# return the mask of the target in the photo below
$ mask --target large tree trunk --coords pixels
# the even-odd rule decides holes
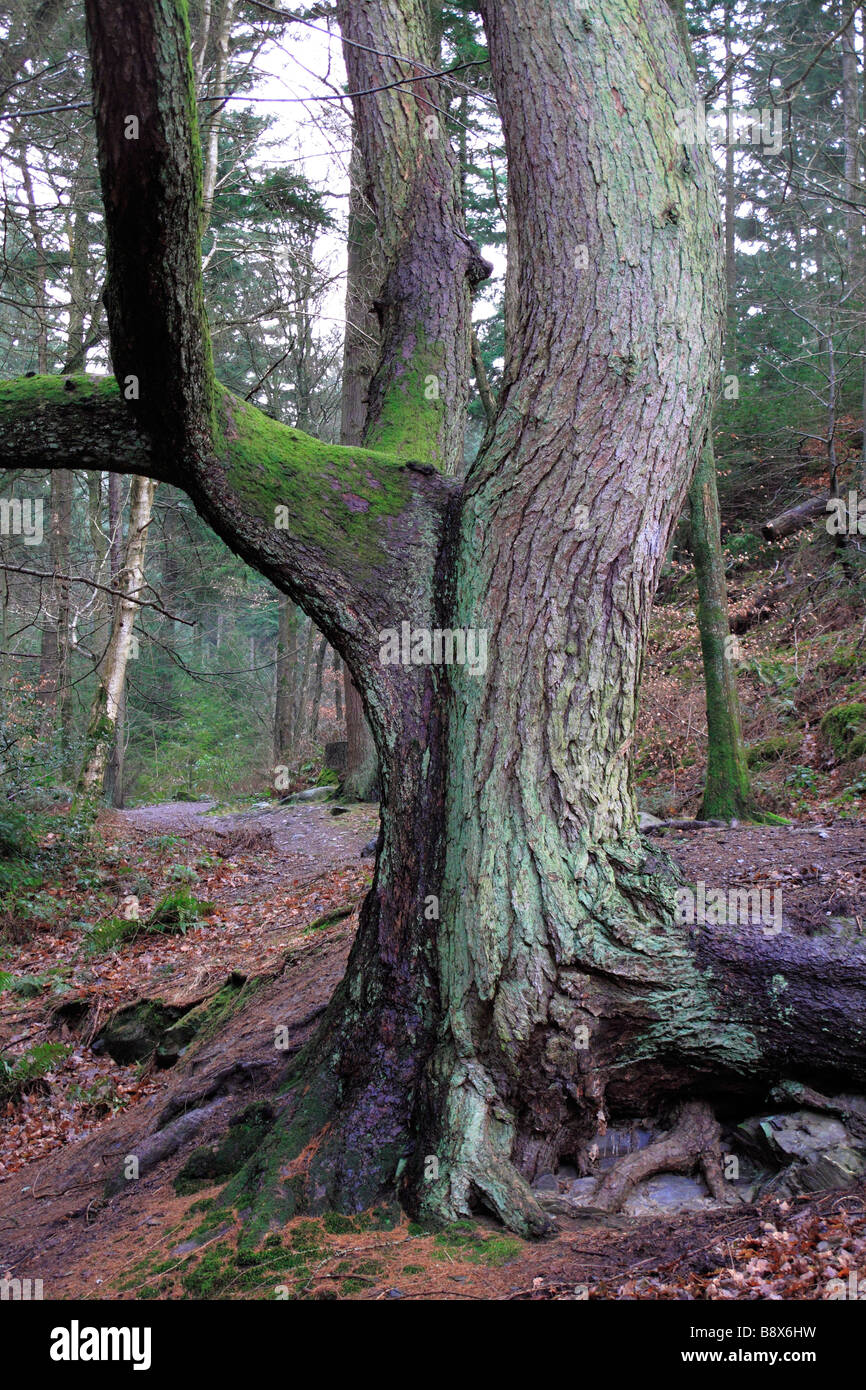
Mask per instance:
[[[677,20],[666,0],[497,0],[484,7],[520,239],[519,295],[496,421],[464,483],[436,472],[458,459],[469,370],[469,290],[483,268],[461,225],[453,157],[438,125],[439,87],[425,72],[434,51],[423,0],[357,0],[339,5],[352,90],[369,92],[356,109],[369,191],[386,259],[380,359],[371,389],[365,448],[320,444],[242,404],[215,382],[202,306],[194,124],[182,0],[87,0],[110,265],[110,322],[115,375],[141,374],[139,401],[81,379],[68,394],[49,378],[0,387],[0,466],[88,467],[120,466],[181,485],[226,541],[301,604],[345,659],[364,698],[379,752],[384,806],[375,871],[345,975],[314,1038],[292,1064],[281,1115],[259,1151],[227,1191],[257,1230],[303,1205],[355,1209],[397,1188],[407,1206],[439,1221],[465,1214],[480,1200],[517,1231],[539,1233],[547,1224],[527,1181],[563,1153],[581,1155],[610,1117],[641,1113],[698,1090],[755,1092],[788,1075],[866,1080],[863,953],[749,930],[689,929],[676,921],[672,870],[638,835],[629,771],[646,626],[660,565],[707,434],[725,307],[713,162],[703,144],[684,149],[673,114],[695,100]],[[384,661],[382,630],[469,629],[487,644],[476,666]],[[141,141],[126,143],[119,132],[126,112],[142,112]],[[393,87],[395,65],[414,81],[411,92]],[[115,53],[131,46],[137,61],[121,71]]]

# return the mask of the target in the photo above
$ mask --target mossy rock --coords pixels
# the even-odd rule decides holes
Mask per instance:
[[[830,746],[837,761],[844,762],[863,755],[866,745],[866,703],[852,702],[837,706],[826,712],[821,721],[821,732]]]
[[[802,734],[798,732],[787,734],[776,734],[749,746],[747,750],[747,760],[750,767],[781,761],[796,752],[802,740]]]
[[[203,1184],[226,1179],[238,1172],[261,1144],[272,1126],[275,1112],[268,1104],[260,1102],[250,1106],[233,1119],[224,1138],[216,1145],[202,1147],[194,1151],[175,1179],[175,1190],[182,1195],[196,1190]]]
[[[141,1000],[117,1010],[98,1033],[93,1044],[93,1051],[97,1053],[106,1052],[119,1064],[128,1064],[144,1060],[152,1055],[163,1036],[173,1024],[188,1011],[182,1007],[168,1005],[159,1000]]]
[[[182,1014],[180,1018],[164,1031],[156,1049],[156,1064],[164,1068],[173,1066],[185,1050],[196,1037],[212,1033],[218,1025],[236,1009],[242,992],[248,984],[247,978],[239,972],[233,972],[217,993]],[[253,982],[249,982],[244,998],[253,992]]]

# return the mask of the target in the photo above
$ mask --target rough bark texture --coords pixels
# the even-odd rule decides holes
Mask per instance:
[[[345,976],[314,1038],[293,1061],[280,1120],[228,1193],[258,1230],[299,1206],[357,1208],[398,1187],[407,1206],[437,1221],[465,1214],[480,1200],[517,1231],[537,1234],[548,1225],[527,1181],[562,1154],[579,1154],[612,1116],[633,1115],[700,1089],[749,1091],[815,1071],[866,1081],[861,953],[823,943],[679,926],[670,866],[639,837],[628,771],[646,626],[661,563],[706,434],[725,314],[718,209],[709,150],[679,144],[674,113],[695,99],[676,16],[663,0],[498,0],[485,6],[491,65],[506,134],[512,206],[520,240],[519,290],[497,417],[463,485],[439,472],[458,451],[469,369],[468,290],[477,261],[461,230],[448,145],[425,134],[433,83],[374,95],[356,108],[369,193],[383,240],[382,348],[368,419],[368,447],[322,445],[232,398],[212,381],[200,289],[195,141],[180,5],[169,0],[88,0],[97,91],[96,111],[112,266],[112,349],[116,371],[140,369],[144,390],[131,422],[111,389],[80,383],[69,393],[45,378],[0,388],[0,465],[99,466],[121,445],[114,469],[165,477],[186,489],[223,538],[302,606],[345,659],[364,699],[379,750],[384,804],[376,867]],[[431,58],[421,1],[341,4],[352,89],[367,89]],[[487,638],[487,662],[476,667],[381,662],[379,633],[406,621],[415,629],[462,628]],[[147,170],[115,138],[132,88],[150,119]],[[143,48],[125,86],[109,36]],[[148,263],[148,301],[124,282],[137,254]],[[190,386],[166,383],[156,420],[152,392],[168,362]],[[128,185],[138,179],[141,219],[130,222]],[[46,424],[57,452],[33,430]],[[440,396],[422,389],[432,372]]]
[[[373,306],[383,275],[381,249],[377,243],[375,219],[363,193],[363,161],[358,143],[354,141],[350,169],[350,200],[347,257],[346,316],[341,393],[341,444],[360,445],[364,438],[370,387],[379,356],[380,329]],[[362,697],[347,670],[346,687],[347,764],[343,785],[346,796],[363,800],[371,798],[376,791],[378,764],[373,737],[364,712]]]

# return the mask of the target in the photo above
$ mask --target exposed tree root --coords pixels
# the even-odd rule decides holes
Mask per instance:
[[[721,1171],[720,1128],[710,1107],[705,1102],[689,1101],[681,1108],[676,1124],[668,1134],[645,1148],[621,1158],[603,1180],[593,1199],[593,1206],[608,1213],[619,1211],[628,1195],[639,1182],[661,1171],[688,1173],[700,1164],[711,1195],[718,1201],[730,1201],[730,1191],[726,1186]]]

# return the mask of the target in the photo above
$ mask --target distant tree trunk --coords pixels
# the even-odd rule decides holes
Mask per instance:
[[[338,653],[334,651],[333,656],[334,691],[335,699],[335,713],[338,726],[343,722],[343,665]]]
[[[68,758],[72,716],[70,678],[71,632],[71,604],[69,576],[73,491],[73,474],[65,469],[51,473],[49,507],[49,563],[54,578],[52,586],[52,605],[43,608],[40,659],[40,698],[51,709],[56,727],[59,731],[64,775],[69,775]]]
[[[299,650],[299,659],[296,666],[296,678],[294,692],[293,731],[292,743],[296,750],[300,748],[308,725],[307,708],[308,694],[313,664],[313,648],[315,632],[315,626],[312,619],[307,619],[302,657]]]
[[[94,801],[100,794],[110,752],[115,740],[117,723],[124,689],[127,663],[132,646],[134,621],[139,610],[136,602],[144,583],[144,560],[155,486],[151,480],[135,478],[131,486],[128,536],[122,567],[116,582],[123,595],[115,600],[114,620],[107,650],[101,666],[86,733],[83,763],[77,785],[77,793],[84,801]]]
[[[119,702],[113,742],[105,773],[104,792],[109,805],[120,810],[125,804],[124,770],[125,766],[127,691],[125,683]]]
[[[279,607],[275,693],[274,736],[274,761],[276,766],[286,766],[291,759],[294,748],[294,686],[297,664],[297,636],[298,612],[294,604],[284,596],[279,597]]]
[[[698,589],[698,618],[705,684],[707,723],[707,771],[701,811],[702,818],[756,819],[750,790],[747,757],[742,737],[735,660],[738,642],[730,633],[715,463],[712,442],[708,439],[689,491],[691,543]]]
[[[318,730],[323,682],[325,656],[327,648],[327,639],[322,635],[319,640],[316,656],[311,695],[311,703],[307,733],[308,742],[311,746],[315,744]]]
[[[106,773],[105,791],[111,805],[117,808],[123,807],[125,798],[124,788],[125,737],[126,731],[126,688],[125,683],[117,719],[115,735]],[[122,562],[122,522],[123,518],[121,477],[111,471],[108,475],[108,518],[110,587],[115,589]]]
[[[729,129],[725,145],[724,206],[724,244],[726,299],[725,370],[727,374],[737,374],[736,257],[735,224],[736,195],[734,143]],[[729,113],[734,109],[732,26],[731,0],[725,0],[724,21],[725,64],[729,71],[725,86],[727,108]]]

